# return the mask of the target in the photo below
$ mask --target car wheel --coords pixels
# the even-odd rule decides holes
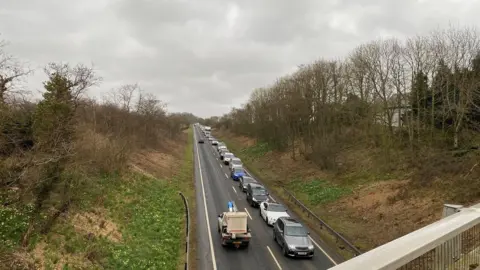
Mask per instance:
[[[286,248],[285,245],[284,245],[282,249],[283,253],[284,256],[287,257],[288,257],[288,253]]]
[[[274,242],[278,242],[277,241],[276,235],[274,230],[273,234],[273,238]]]

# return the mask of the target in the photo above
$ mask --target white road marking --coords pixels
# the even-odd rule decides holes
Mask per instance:
[[[313,238],[309,236],[310,239],[322,252],[334,265],[338,265],[339,264],[332,259],[327,253]],[[268,249],[273,258],[277,264],[277,266],[280,268],[278,269],[282,269],[269,247],[267,246]],[[252,176],[245,168],[245,171],[246,175],[252,177]],[[269,197],[272,201],[276,202],[274,198],[269,195]],[[247,209],[245,208],[246,211],[250,218],[251,219],[252,219]]]
[[[266,246],[269,252],[276,264],[279,269],[280,270],[282,270],[282,268],[279,263],[278,261],[271,250],[269,246]]]
[[[228,178],[229,178],[227,174],[225,173],[224,173],[227,179]]]
[[[250,219],[253,220],[250,214],[247,209],[246,207],[245,210]]]
[[[324,249],[322,249],[320,245],[310,236],[309,235],[310,240],[321,250],[324,254],[333,264],[338,265],[337,262],[334,261],[327,253]]]
[[[234,186],[232,186],[232,188],[237,195],[237,192]]]
[[[205,191],[202,173],[201,167],[201,163],[200,159],[199,154],[198,144],[194,144],[196,145],[197,153],[197,159],[198,161],[200,178],[202,190],[203,200],[204,204],[206,221],[207,225],[207,229],[209,240],[211,255],[212,262],[213,266],[213,270],[217,270],[217,266],[216,261],[212,238],[208,211],[206,199]],[[194,129],[194,136],[196,142],[196,133]]]

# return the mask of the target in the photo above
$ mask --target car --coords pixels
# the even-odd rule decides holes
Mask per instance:
[[[235,157],[230,161],[229,168],[231,170],[232,170],[234,165],[243,165],[243,164],[240,158],[236,157]]]
[[[229,164],[231,160],[234,156],[234,154],[230,152],[227,152],[223,154],[223,161],[225,165],[229,165]]]
[[[220,159],[223,160],[224,156],[225,153],[229,153],[229,151],[226,147],[225,149],[222,149],[219,151]]]
[[[218,141],[214,140],[210,143],[213,145],[218,145]]]
[[[235,168],[235,169],[231,171],[231,178],[235,181],[239,181],[239,178],[243,177],[244,175],[245,177],[245,172],[243,168]]]
[[[226,149],[228,148],[224,145],[220,145],[218,146],[217,147],[217,152],[218,150],[219,154],[222,149]]]
[[[301,223],[294,219],[290,217],[279,217],[273,227],[273,237],[274,241],[278,243],[282,249],[284,256],[289,257],[303,257],[312,258],[314,255],[314,247],[307,231]]]
[[[263,185],[262,185],[258,183],[250,183],[247,185],[246,196],[246,201],[253,207],[259,207],[260,203],[265,202],[263,201],[268,201],[268,197],[269,193],[268,192]]]
[[[257,183],[257,181],[253,178],[248,176],[244,176],[239,179],[239,185],[240,189],[244,192],[246,192],[248,184],[251,183]]]
[[[208,139],[211,143],[213,140],[216,140],[212,137],[208,137]]]
[[[200,139],[199,138],[198,143],[203,144],[204,143],[204,139]]]
[[[231,172],[236,168],[244,169],[243,168],[243,166],[241,165],[234,165],[229,168],[230,172]],[[230,167],[231,163],[231,161],[229,165]],[[246,175],[246,172],[245,173]]]
[[[277,219],[281,217],[290,217],[290,216],[287,212],[287,210],[282,204],[270,202],[262,202],[260,205],[260,215],[265,222],[266,222],[268,226],[273,226]]]

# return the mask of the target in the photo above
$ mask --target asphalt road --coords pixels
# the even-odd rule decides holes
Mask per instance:
[[[228,167],[221,163],[215,150],[206,140],[205,144],[197,144],[198,139],[201,135],[201,131],[195,127],[194,134],[194,148],[197,214],[197,269],[208,270],[247,269],[253,270],[268,269],[276,270],[299,269],[327,269],[339,262],[336,255],[331,254],[327,255],[329,248],[314,235],[312,236],[315,246],[315,256],[311,259],[296,259],[284,257],[278,244],[274,242],[271,228],[260,217],[258,208],[253,208],[245,201],[245,194],[238,188],[238,182],[232,180],[229,176]],[[252,237],[250,245],[247,249],[236,250],[222,247],[220,241],[220,237],[217,231],[217,215],[227,210],[227,201],[233,201],[239,211],[246,211],[249,215],[249,225],[252,231]],[[279,201],[272,196],[271,200]]]

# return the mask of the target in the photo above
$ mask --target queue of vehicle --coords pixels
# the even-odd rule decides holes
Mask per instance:
[[[231,180],[238,181],[240,190],[245,193],[246,200],[252,207],[259,208],[259,215],[265,222],[269,226],[273,227],[272,231],[273,239],[282,249],[283,255],[287,257],[300,257],[313,258],[315,249],[307,231],[303,224],[289,215],[287,209],[281,204],[269,199],[270,195],[266,188],[251,176],[247,174],[240,159],[230,152],[225,144],[214,138],[211,134],[211,127],[207,129],[202,128],[204,134],[211,144],[219,153],[221,162],[229,166]],[[232,245],[236,247],[248,247],[251,237],[251,231],[248,226],[247,212],[238,212],[232,201],[228,203],[228,211],[223,213],[218,216],[218,231],[221,237],[221,242],[223,246]],[[203,139],[199,139],[199,143],[204,143]]]

